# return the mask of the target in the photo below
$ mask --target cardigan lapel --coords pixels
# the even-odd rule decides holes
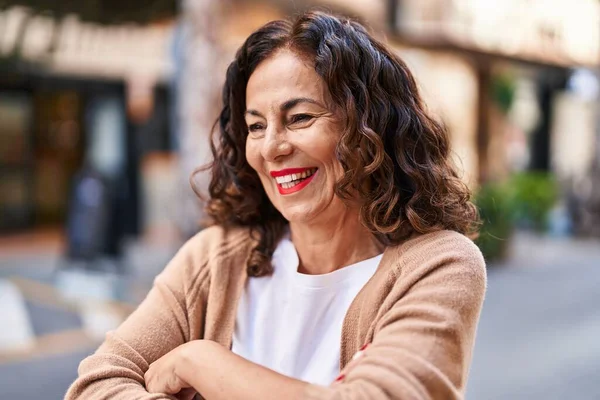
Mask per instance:
[[[398,262],[398,247],[388,247],[385,251],[378,267],[374,274],[359,292],[352,302],[347,312],[343,322],[340,352],[340,371],[349,362],[357,351],[364,345],[372,341],[377,315],[384,300],[391,290],[396,280],[395,273]]]
[[[247,233],[243,232],[241,236],[232,234],[224,240],[222,248],[211,263],[211,282],[208,292],[206,318],[207,324],[203,338],[215,341],[226,347],[231,348],[232,339],[239,299],[242,295],[247,278],[246,265],[255,241],[250,239]]]

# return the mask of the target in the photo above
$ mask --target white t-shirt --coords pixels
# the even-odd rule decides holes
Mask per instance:
[[[377,269],[382,255],[377,256],[323,275],[311,275],[298,273],[299,259],[293,243],[285,237],[277,246],[272,259],[274,273],[269,277],[249,278],[238,307],[232,345],[233,352],[251,361],[288,376],[315,384],[330,385],[339,373],[340,342],[343,320],[351,302]]]

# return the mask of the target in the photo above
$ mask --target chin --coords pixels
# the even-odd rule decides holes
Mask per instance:
[[[287,221],[293,223],[300,223],[307,222],[311,220],[315,217],[315,213],[313,209],[309,207],[297,206],[287,207],[280,209],[280,212]]]
[[[310,219],[306,213],[296,210],[294,211],[285,211],[281,213],[286,220],[291,223],[304,222]]]

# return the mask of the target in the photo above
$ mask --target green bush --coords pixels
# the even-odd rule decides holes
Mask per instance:
[[[519,226],[530,227],[539,232],[546,232],[548,225],[548,218],[551,210],[557,202],[559,193],[557,182],[552,175],[544,172],[528,172],[514,175],[510,178],[509,182],[511,201],[514,205],[514,217],[516,222]]]
[[[548,219],[550,212],[558,199],[559,192],[557,183],[551,174],[540,172],[527,172],[514,175],[504,183],[487,183],[483,185],[475,196],[474,201],[479,210],[482,222],[480,230],[480,235],[475,241],[488,261],[500,260],[506,256],[515,225],[532,228],[538,232],[546,232],[548,225]]]
[[[506,256],[514,227],[513,210],[509,188],[505,184],[495,183],[489,183],[482,186],[476,195],[474,201],[479,210],[482,223],[479,236],[475,242],[479,247],[487,261],[494,261],[502,259]]]

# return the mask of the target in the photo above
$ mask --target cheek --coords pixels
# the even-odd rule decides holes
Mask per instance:
[[[251,141],[249,139],[246,143],[246,147],[245,151],[246,159],[249,165],[256,171],[260,173],[260,164],[261,166],[260,159],[261,159],[259,150],[257,145]]]
[[[341,166],[335,155],[337,146],[341,136],[341,134],[337,125],[330,121],[316,125],[309,135],[303,141],[303,149],[305,153],[310,154],[312,158],[316,159],[322,164],[330,169],[333,168],[338,172],[338,166],[341,170]]]
[[[333,172],[336,177],[339,177],[343,173],[343,169],[339,161],[336,156],[336,150],[337,142],[329,141],[325,141],[327,142],[322,142],[315,146],[310,149],[310,153],[320,161],[320,163],[324,165],[329,173],[330,174]]]
[[[270,177],[266,176],[266,172],[263,165],[263,159],[261,154],[260,149],[256,142],[247,141],[246,148],[246,159],[248,163],[253,170],[257,172],[259,178],[262,183],[264,188],[268,191],[268,184],[270,181]]]

